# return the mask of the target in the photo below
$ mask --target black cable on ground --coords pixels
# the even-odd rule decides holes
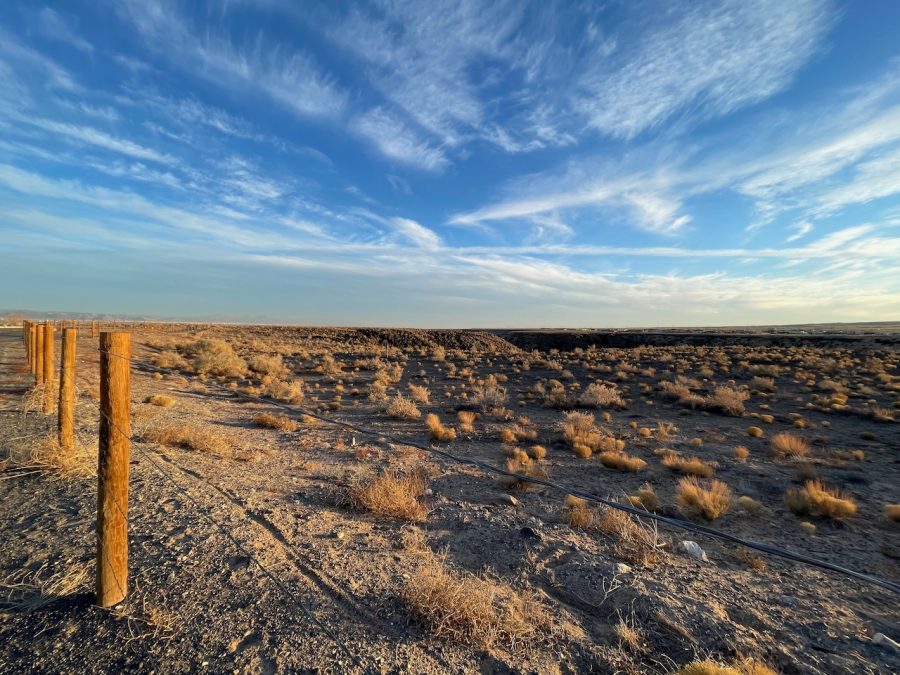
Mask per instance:
[[[658,514],[547,480],[524,475],[501,468],[476,459],[458,456],[446,451],[338,420],[332,419],[300,407],[230,389],[216,383],[203,382],[204,385],[214,387],[232,395],[267,404],[295,413],[306,415],[332,425],[339,426],[363,435],[387,440],[395,444],[409,446],[439,456],[457,463],[475,466],[484,471],[551,488],[563,493],[665,524],[680,529],[746,547],[769,555],[844,575],[900,594],[900,585],[877,577],[773,545],[747,540],[719,530],[680,519]],[[161,368],[142,362],[131,362],[145,370],[184,377],[183,373]]]

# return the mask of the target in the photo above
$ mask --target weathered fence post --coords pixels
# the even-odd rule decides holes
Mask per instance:
[[[54,400],[54,370],[55,366],[54,347],[54,326],[49,324],[44,328],[43,359],[43,376],[44,384],[43,403],[42,410],[44,414],[51,414]]]
[[[37,325],[32,322],[29,329],[30,336],[29,341],[29,359],[30,371],[33,376],[36,372],[36,358],[35,354],[36,350],[37,334]]]
[[[37,327],[35,354],[36,358],[35,367],[36,382],[38,385],[43,384],[44,378],[43,360],[44,354],[44,339],[46,324],[39,324]]]
[[[130,441],[130,333],[105,332],[100,335],[100,351],[101,383],[98,477],[98,504],[97,527],[98,539],[96,588],[97,604],[102,607],[111,607],[127,596],[128,536],[127,518]]]
[[[71,449],[74,445],[74,392],[75,362],[77,338],[77,328],[65,328],[63,332],[61,346],[58,409],[58,441],[60,446],[65,449]]]

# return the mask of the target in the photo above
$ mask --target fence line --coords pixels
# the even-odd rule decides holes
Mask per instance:
[[[296,414],[306,415],[332,425],[341,427],[369,437],[383,438],[397,445],[406,445],[460,464],[474,466],[486,472],[553,489],[598,504],[623,511],[632,515],[649,519],[679,529],[721,540],[793,562],[811,566],[850,577],[860,581],[878,586],[900,595],[900,585],[878,577],[776,546],[741,538],[726,532],[680,519],[655,513],[549,480],[521,474],[472,458],[459,456],[444,450],[328,417],[302,407],[290,405],[271,399],[256,396],[204,380],[203,385],[216,388],[232,396],[236,396],[274,406]],[[146,362],[134,361],[134,365],[148,371],[184,377],[184,373],[155,366]],[[111,356],[121,358],[117,354],[107,353]],[[40,342],[41,331],[37,331]]]
[[[98,460],[98,492],[96,596],[99,607],[110,607],[124,600],[128,594],[127,543],[128,521],[128,477],[129,451],[132,446],[207,520],[263,573],[312,625],[324,633],[359,671],[365,670],[359,658],[333,630],[317,617],[288,587],[283,581],[237,538],[231,530],[211,514],[155,459],[135,441],[130,431],[131,399],[130,376],[130,333],[100,333],[101,397],[96,409],[100,418],[100,446]],[[60,380],[60,396],[57,410],[59,435],[65,412],[63,402],[63,380],[67,391],[74,389],[75,357],[74,342],[76,338],[75,328],[65,328],[64,333]],[[50,336],[42,346],[42,354],[52,353],[52,324],[41,325],[43,336]],[[124,367],[114,359],[125,361]],[[52,357],[45,364],[53,364]],[[74,343],[67,347],[67,340]],[[52,382],[52,376],[45,382]]]
[[[310,416],[323,422],[350,430],[365,436],[385,439],[397,445],[412,447],[460,464],[475,466],[483,471],[550,488],[588,501],[623,511],[635,516],[647,518],[673,527],[749,548],[772,556],[841,574],[900,594],[900,585],[877,577],[773,545],[757,542],[732,535],[726,532],[673,517],[660,515],[634,506],[598,496],[589,492],[547,480],[504,469],[474,458],[462,457],[441,449],[325,416],[302,407],[283,403],[278,401],[241,392],[210,381],[203,381],[204,385],[213,387],[232,395],[267,404],[298,414]],[[184,377],[183,373],[137,361],[135,365],[149,371]]]

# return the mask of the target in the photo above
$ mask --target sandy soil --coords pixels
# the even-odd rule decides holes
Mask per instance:
[[[887,673],[900,671],[899,652],[870,640],[876,632],[900,639],[897,595],[847,578],[770,558],[762,560],[735,546],[660,527],[660,560],[647,567],[620,558],[614,536],[570,528],[563,494],[548,489],[514,490],[495,476],[412,449],[306,420],[292,433],[257,427],[252,418],[261,412],[282,412],[269,404],[249,402],[223,387],[257,387],[259,377],[198,378],[189,372],[156,380],[148,369],[133,368],[134,432],[138,440],[147,429],[179,424],[213,431],[229,441],[231,452],[215,454],[136,440],[132,452],[130,512],[130,595],[114,610],[97,609],[92,603],[96,479],[22,468],[22,451],[55,428],[55,418],[30,411],[18,331],[0,330],[0,458],[7,458],[0,485],[0,672],[354,672],[354,659],[368,672],[462,673],[672,672],[695,658],[751,656],[784,673]],[[136,363],[207,337],[226,338],[241,356],[281,354],[292,378],[304,384],[304,408],[423,444],[430,442],[422,420],[392,420],[366,395],[375,372],[359,359],[403,364],[402,378],[388,389],[408,393],[409,383],[428,387],[432,403],[418,406],[456,427],[456,411],[471,408],[472,382],[491,374],[504,374],[511,420],[483,413],[474,430],[438,447],[500,466],[507,460],[499,433],[523,414],[548,453],[540,466],[558,483],[621,499],[649,481],[659,498],[658,512],[681,517],[675,496],[679,476],[663,466],[655,451],[664,446],[711,463],[735,495],[757,499],[762,509],[752,513],[735,506],[711,525],[733,534],[789,548],[896,582],[900,581],[900,524],[885,517],[884,505],[900,503],[900,425],[873,417],[871,410],[894,411],[900,379],[896,346],[866,342],[747,346],[735,338],[714,348],[677,343],[653,347],[605,348],[596,357],[579,351],[530,352],[494,333],[180,326],[134,334]],[[435,637],[414,615],[403,590],[423,563],[421,547],[444,554],[451,568],[490,576],[538,598],[560,628],[522,649],[485,648]],[[590,410],[636,455],[648,462],[642,471],[627,474],[575,456],[556,428],[565,413],[528,390],[549,379],[560,379],[574,395],[596,379],[615,383],[628,402],[627,408]],[[357,478],[387,468],[402,471],[425,465],[429,471],[426,520],[414,523],[340,507],[334,496]],[[753,365],[780,366],[775,392],[752,391],[742,417],[683,407],[660,394],[657,382],[676,371],[699,381],[701,395],[728,381],[750,386]],[[791,513],[782,498],[810,473],[854,495],[859,513],[843,522]],[[97,443],[97,340],[79,339],[78,436],[86,446]],[[769,439],[783,430],[809,439],[812,455],[801,463],[771,457]],[[839,380],[850,397],[838,410],[823,403],[823,380]],[[665,420],[678,428],[665,443],[639,433]],[[697,561],[679,549],[683,539],[697,540],[709,561]],[[639,644],[628,646],[615,630],[621,621],[639,631]],[[342,372],[320,373],[325,352],[344,365]],[[156,393],[176,399],[168,409],[142,402]],[[731,455],[738,444],[751,451],[744,463]],[[750,424],[764,428],[764,438],[747,437]],[[248,552],[279,580],[281,588],[249,558]],[[815,523],[815,534],[807,534],[800,521]],[[699,373],[709,363],[716,370],[710,378]],[[446,361],[431,351],[445,346]]]

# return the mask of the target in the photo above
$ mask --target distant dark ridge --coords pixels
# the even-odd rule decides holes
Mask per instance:
[[[631,348],[642,346],[692,345],[697,346],[725,346],[734,345],[787,347],[800,345],[821,347],[844,346],[881,346],[900,347],[900,334],[868,334],[818,333],[814,334],[748,333],[709,331],[639,331],[627,332],[605,331],[549,330],[494,330],[490,332],[523,350],[539,350],[558,349],[562,351],[569,351],[575,348],[602,347]]]
[[[490,332],[476,330],[389,328],[364,327],[358,328],[325,327],[265,326],[243,326],[247,334],[266,340],[273,339],[283,339],[288,340],[298,337],[315,342],[320,341],[326,344],[339,344],[358,347],[379,346],[386,346],[404,349],[431,349],[437,347],[442,347],[448,350],[457,350],[487,352],[508,355],[520,352],[518,348],[497,335]],[[227,334],[228,327],[214,324],[211,331],[224,330],[223,337]]]

